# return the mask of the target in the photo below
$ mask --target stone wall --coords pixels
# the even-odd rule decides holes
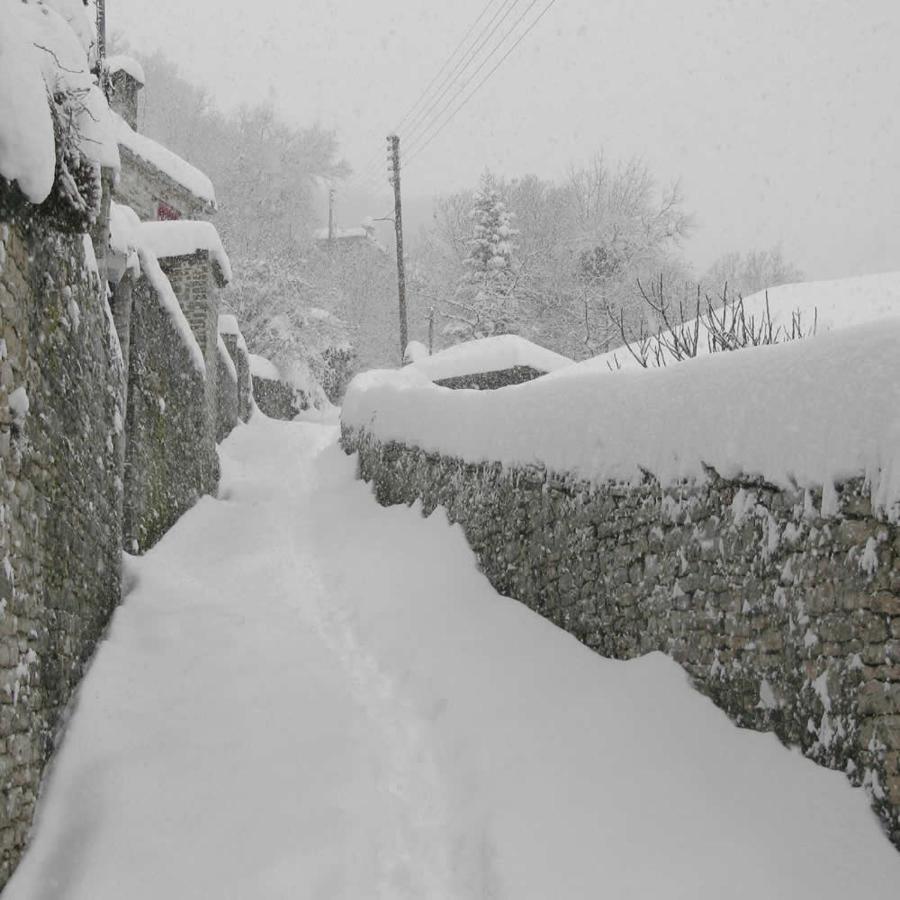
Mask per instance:
[[[453,389],[493,390],[507,386],[526,382],[547,374],[529,366],[515,366],[507,369],[476,373],[436,380],[434,384]]]
[[[252,414],[253,404],[253,385],[251,379],[249,354],[242,335],[223,333],[222,338],[236,369],[238,382],[238,414],[241,421],[247,422]]]
[[[216,439],[218,443],[224,440],[239,423],[239,400],[237,371],[225,345],[223,341],[218,345],[217,362],[218,371],[217,378],[217,420]]]
[[[845,771],[854,784],[865,784],[890,838],[900,848],[900,529],[873,514],[864,483],[853,480],[839,487],[839,512],[821,516],[822,495],[807,491],[782,491],[764,483],[723,479],[710,469],[705,483],[662,487],[649,475],[641,486],[585,483],[539,469],[505,469],[498,464],[473,465],[395,443],[386,444],[345,427],[341,441],[347,452],[358,451],[359,476],[372,482],[381,504],[421,502],[425,515],[443,505],[451,521],[461,524],[484,572],[498,591],[518,599],[605,656],[628,658],[659,649],[680,662],[702,689],[740,725],[773,732],[818,763]]]
[[[215,392],[210,401],[210,380],[214,391],[216,379],[208,376],[217,369],[216,344],[213,340],[213,358],[204,374],[197,366],[184,339],[150,282],[142,276],[132,288],[131,337],[126,428],[128,436],[125,461],[125,487],[124,546],[129,552],[142,553],[149,549],[201,495],[214,492],[218,482],[218,461],[215,450],[216,404]]]
[[[265,415],[275,419],[289,420],[308,407],[292,386],[282,381],[253,375],[252,380],[253,396],[257,406]]]
[[[40,780],[57,738],[61,715],[120,597],[124,369],[120,361],[118,343],[99,279],[85,262],[85,236],[61,231],[0,179],[0,888],[5,883],[24,849]]]

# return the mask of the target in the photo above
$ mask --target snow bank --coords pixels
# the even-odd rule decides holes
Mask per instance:
[[[132,57],[125,55],[114,55],[107,57],[107,68],[110,74],[119,71],[123,71],[130,76],[142,86],[146,83],[144,70],[140,62]]]
[[[225,281],[229,283],[232,279],[231,265],[215,226],[205,221],[179,220],[175,221],[157,221],[140,223],[139,238],[142,244],[152,251],[157,258],[190,255],[200,250],[206,250],[212,259],[218,266]]]
[[[572,360],[515,335],[503,335],[474,340],[459,344],[413,363],[409,368],[431,380],[438,380],[484,372],[504,370],[518,366],[529,367],[545,372],[551,372],[573,365]]]
[[[417,363],[422,361],[428,359],[429,355],[428,350],[425,345],[418,341],[411,341],[407,344],[404,356],[404,361],[411,363]]]
[[[119,116],[114,113],[113,118],[115,133],[118,142],[137,156],[150,163],[173,180],[184,187],[198,198],[214,206],[216,202],[214,189],[211,181],[205,174],[171,151],[146,136],[136,132]]]
[[[148,279],[158,295],[175,328],[189,352],[194,366],[205,378],[206,367],[202,351],[180,306],[170,283],[160,267],[157,258],[148,248],[142,246],[138,248],[142,271]]]
[[[249,356],[251,376],[273,380],[280,380],[281,378],[278,368],[268,359],[259,355],[250,353]]]
[[[852,476],[866,475],[876,507],[900,513],[900,321],[895,318],[822,335],[814,339],[698,358],[670,368],[616,372],[583,370],[563,378],[547,378],[490,392],[444,391],[428,383],[414,365],[400,371],[376,371],[356,376],[345,396],[342,419],[349,426],[364,427],[378,439],[399,441],[473,461],[494,460],[520,465],[542,463],[551,469],[600,482],[609,480],[638,481],[645,469],[667,484],[682,478],[703,479],[705,463],[724,476],[760,476],[777,485],[828,486]]]
[[[748,320],[752,317],[757,323],[764,320],[766,313],[766,294],[773,324],[791,331],[792,315],[799,311],[801,328],[809,333],[815,323],[815,334],[820,335],[852,326],[900,316],[900,271],[837,280],[806,282],[778,286],[752,295],[744,299],[744,310]],[[639,368],[638,364],[625,346],[587,360],[556,377],[566,377],[585,371],[599,371],[614,368]],[[701,325],[698,355],[708,355],[708,345]],[[667,364],[678,364],[667,353]]]

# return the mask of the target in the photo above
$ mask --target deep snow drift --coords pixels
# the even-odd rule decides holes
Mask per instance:
[[[334,427],[255,418],[222,445],[222,500],[204,499],[143,559],[127,561],[127,595],[85,681],[41,805],[33,846],[3,897],[13,900],[273,898],[658,898],[788,900],[894,896],[900,877],[900,857],[883,835],[862,791],[779,745],[774,737],[739,730],[690,686],[678,666],[658,654],[628,663],[602,659],[516,602],[498,596],[478,572],[460,531],[438,513],[423,521],[415,509],[378,507],[334,443]]]

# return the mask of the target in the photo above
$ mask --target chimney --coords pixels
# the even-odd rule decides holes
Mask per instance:
[[[109,102],[112,109],[122,117],[133,130],[137,131],[138,93],[143,86],[143,79],[135,76],[143,74],[137,65],[117,65],[117,58],[110,58],[109,81]]]

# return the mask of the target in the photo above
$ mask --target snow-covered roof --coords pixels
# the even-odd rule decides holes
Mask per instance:
[[[280,380],[281,377],[278,369],[269,359],[253,353],[249,354],[250,366],[250,372],[253,377],[263,378],[271,380]]]
[[[746,318],[760,322],[766,315],[766,294],[773,324],[790,330],[792,317],[795,312],[800,312],[800,324],[804,332],[810,331],[815,323],[816,335],[900,315],[900,271],[827,281],[803,282],[776,286],[749,296],[743,300]],[[566,378],[585,371],[640,367],[627,348],[623,346],[579,363],[567,371],[554,376]],[[698,355],[707,355],[708,347],[701,327]],[[675,364],[674,360],[667,358],[667,365]]]
[[[532,368],[542,372],[550,372],[572,365],[572,360],[515,335],[502,335],[474,340],[459,344],[420,360],[407,367],[432,380],[438,380],[486,372],[504,370],[519,366]]]
[[[173,152],[145,135],[135,132],[118,114],[112,113],[116,137],[119,143],[137,156],[151,164],[175,182],[183,187],[199,199],[213,206],[216,204],[215,192],[211,181],[205,174]]]
[[[158,258],[189,255],[201,250],[206,250],[221,273],[221,281],[226,284],[232,280],[231,265],[215,226],[208,222],[188,220],[176,220],[174,221],[157,221],[141,223],[139,230],[141,243],[153,251]]]
[[[54,182],[56,157],[53,129],[47,94],[62,89],[80,98],[75,125],[80,138],[79,148],[86,157],[105,167],[119,168],[119,158],[112,117],[107,102],[93,80],[87,55],[91,42],[90,24],[83,5],[74,0],[54,0],[42,4],[5,2],[0,7],[0,176],[17,183],[27,198],[34,203],[42,202],[49,194]]]
[[[125,55],[111,55],[106,59],[108,70],[111,74],[118,71],[123,71],[130,76],[141,85],[146,84],[144,70],[140,62],[132,57]]]
[[[433,385],[410,366],[402,370],[366,372],[352,382],[343,403],[343,422],[367,428],[380,439],[401,441],[471,461],[491,460],[520,465],[542,463],[551,469],[591,480],[639,482],[646,470],[666,485],[684,477],[703,481],[707,464],[725,477],[758,476],[778,486],[824,487],[826,512],[835,500],[834,484],[853,476],[866,476],[875,505],[900,519],[900,317],[845,328],[802,341],[709,355],[666,368],[615,372],[574,368],[564,377],[542,378],[498,391],[445,391]]]

